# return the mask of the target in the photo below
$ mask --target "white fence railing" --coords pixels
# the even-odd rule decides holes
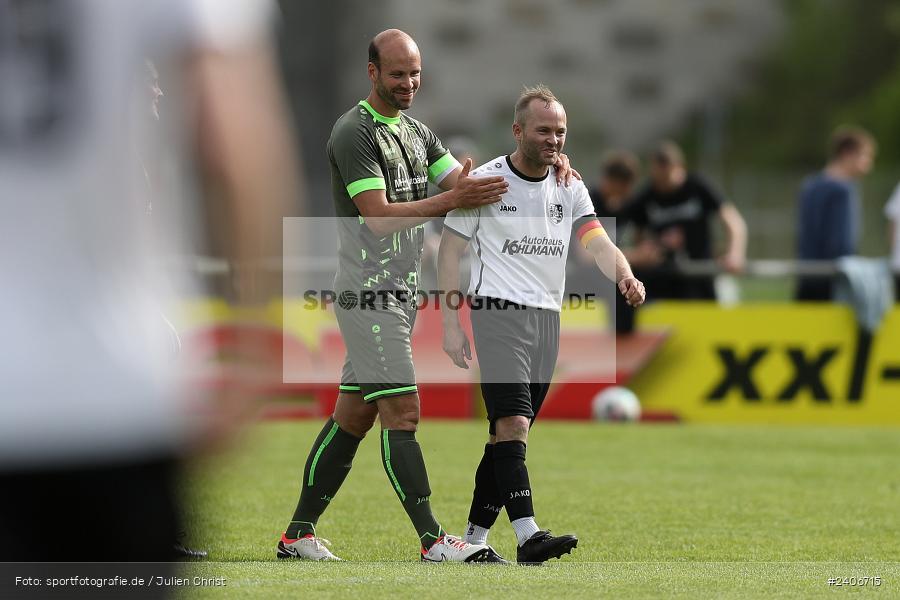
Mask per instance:
[[[744,271],[738,275],[749,277],[776,278],[799,276],[824,276],[835,275],[837,271],[836,261],[808,261],[788,259],[760,259],[747,261]],[[301,273],[333,273],[337,267],[337,257],[290,257],[282,259],[274,257],[265,261],[263,265],[265,270]],[[232,267],[226,259],[203,256],[193,256],[168,260],[167,263],[170,267],[192,271],[203,276],[225,275],[232,271]],[[725,272],[718,262],[713,260],[681,260],[674,263],[673,270],[689,277],[713,276]]]

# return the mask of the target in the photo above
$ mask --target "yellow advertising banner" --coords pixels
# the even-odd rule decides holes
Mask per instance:
[[[642,329],[667,329],[671,335],[655,358],[630,384],[647,411],[670,412],[689,422],[878,425],[900,425],[900,307],[887,314],[879,329],[871,335],[859,329],[850,307],[826,304],[751,304],[727,308],[711,303],[660,302],[642,309],[639,322]]]

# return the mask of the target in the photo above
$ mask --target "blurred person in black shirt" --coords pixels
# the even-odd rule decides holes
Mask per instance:
[[[635,197],[625,210],[627,223],[634,224],[639,247],[645,246],[647,239],[651,240],[661,252],[648,251],[639,257],[629,257],[640,279],[646,282],[649,299],[691,299],[714,300],[715,294],[712,277],[686,277],[677,273],[676,260],[708,260],[713,258],[713,216],[718,217],[725,229],[727,240],[726,251],[717,259],[722,268],[731,274],[743,271],[746,255],[746,223],[734,205],[727,202],[700,176],[687,170],[682,151],[673,141],[663,141],[654,149],[650,159],[650,181]]]

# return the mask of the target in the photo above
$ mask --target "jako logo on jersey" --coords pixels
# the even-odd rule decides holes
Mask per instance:
[[[562,204],[553,203],[548,205],[548,215],[551,220],[554,224],[560,224],[562,221],[564,216]]]
[[[502,204],[500,204],[499,209],[500,212],[516,212],[518,207],[514,206],[510,206]]]
[[[528,255],[540,255],[562,257],[564,256],[565,244],[562,239],[532,236],[530,237],[526,235],[519,240],[506,239],[502,248],[501,253],[513,256],[521,254]]]

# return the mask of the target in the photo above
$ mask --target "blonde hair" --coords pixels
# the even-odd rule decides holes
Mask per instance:
[[[525,116],[528,108],[532,100],[540,100],[544,102],[545,107],[549,107],[553,102],[559,103],[559,101],[551,90],[541,83],[531,87],[525,86],[520,96],[515,105],[514,122],[519,124],[520,126],[525,124]]]

